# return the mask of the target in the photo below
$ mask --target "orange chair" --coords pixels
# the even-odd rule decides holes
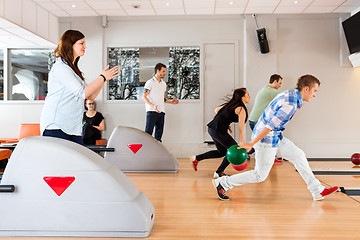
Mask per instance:
[[[95,145],[104,146],[108,145],[107,144],[107,140],[105,138],[101,138],[103,139],[97,140],[96,141]]]
[[[29,137],[32,136],[40,136],[40,124],[36,123],[22,123],[24,124],[20,124],[19,129],[18,138],[0,138],[0,142],[3,143],[16,143],[22,139],[23,138]]]
[[[0,160],[2,160],[10,158],[11,154],[12,151],[8,149],[0,149]]]

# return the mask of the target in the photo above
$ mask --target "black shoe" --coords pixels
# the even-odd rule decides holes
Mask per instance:
[[[220,200],[229,200],[229,197],[225,195],[225,190],[222,186],[219,181],[219,179],[213,179],[212,182],[217,191],[218,196]]]

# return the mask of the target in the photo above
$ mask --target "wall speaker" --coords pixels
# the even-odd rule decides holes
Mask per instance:
[[[266,36],[266,32],[265,28],[260,28],[262,29],[258,29],[257,32],[258,39],[261,53],[263,53],[264,54],[269,52],[269,48],[268,41]]]

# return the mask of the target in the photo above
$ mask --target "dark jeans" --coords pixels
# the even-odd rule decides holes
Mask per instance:
[[[208,152],[196,156],[196,160],[199,161],[206,159],[213,158],[217,158],[224,157],[222,162],[220,166],[218,168],[216,172],[219,173],[223,172],[228,165],[230,164],[227,159],[226,157],[226,153],[228,148],[233,145],[237,145],[236,141],[233,139],[231,135],[226,132],[225,133],[221,132],[219,132],[210,128],[208,128],[208,132],[214,141],[217,150],[208,151]]]
[[[81,145],[85,145],[83,143],[82,136],[70,135],[67,134],[62,131],[63,130],[57,129],[50,129],[52,130],[45,129],[43,133],[43,136],[47,136],[59,138],[71,141],[77,143]]]
[[[249,120],[249,125],[252,131],[253,131],[254,128],[257,122],[254,122]],[[254,153],[255,151],[255,150],[253,147],[248,153],[249,155]]]
[[[252,131],[253,131],[254,128],[257,122],[254,122],[249,120],[249,125]]]
[[[154,127],[155,127],[155,139],[161,142],[163,142],[161,140],[163,132],[164,126],[165,117],[165,113],[164,112],[158,113],[154,111],[148,111],[147,114],[146,119],[146,123],[145,132],[151,135],[152,135]]]

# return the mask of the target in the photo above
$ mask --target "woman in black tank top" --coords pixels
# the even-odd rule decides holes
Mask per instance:
[[[234,91],[232,98],[227,102],[215,109],[216,114],[214,118],[208,125],[208,132],[214,141],[217,150],[209,151],[200,155],[192,156],[190,158],[195,171],[197,171],[197,166],[199,162],[205,159],[213,158],[217,158],[224,157],[222,163],[214,174],[214,178],[217,178],[227,174],[224,173],[225,168],[229,165],[229,163],[226,157],[226,153],[228,148],[233,145],[242,145],[244,142],[244,132],[245,122],[247,121],[248,115],[247,109],[245,105],[250,102],[250,97],[248,91],[244,88],[239,88]],[[233,122],[238,122],[239,128],[239,144],[233,138],[228,132],[232,133],[230,125]]]

